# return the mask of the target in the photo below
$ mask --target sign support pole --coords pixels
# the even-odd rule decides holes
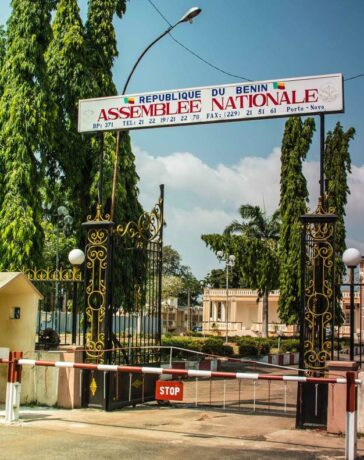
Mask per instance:
[[[324,113],[320,113],[319,115],[320,119],[320,194],[324,208],[326,207],[325,198],[325,183],[324,164],[325,142],[325,117]]]

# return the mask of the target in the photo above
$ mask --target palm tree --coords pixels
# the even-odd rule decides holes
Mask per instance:
[[[226,235],[240,235],[246,243],[247,251],[247,256],[241,267],[245,277],[252,287],[257,289],[259,297],[263,297],[263,309],[262,332],[263,337],[268,337],[268,310],[269,292],[273,289],[277,288],[279,279],[278,260],[278,247],[280,224],[280,216],[279,211],[275,211],[272,216],[267,216],[265,211],[262,211],[259,206],[246,205],[242,205],[239,209],[241,221],[234,220],[231,224],[226,227],[224,233]]]

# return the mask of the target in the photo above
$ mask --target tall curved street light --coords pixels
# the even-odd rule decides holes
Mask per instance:
[[[161,34],[147,46],[138,58],[133,67],[125,83],[124,87],[122,91],[122,96],[126,93],[128,85],[132,76],[138,65],[146,53],[160,40],[166,35],[172,31],[175,27],[182,23],[188,22],[192,23],[192,20],[202,12],[201,8],[197,7],[193,7],[187,11],[175,24],[171,26]],[[112,189],[111,206],[111,211],[110,213],[111,221],[113,221],[115,208],[116,190],[116,186],[118,174],[119,155],[120,135],[120,131],[117,131],[116,140],[115,160],[114,164],[113,177]]]

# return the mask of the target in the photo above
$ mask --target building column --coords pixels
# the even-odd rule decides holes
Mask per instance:
[[[237,304],[236,299],[232,299],[230,303],[231,307],[230,321],[232,322],[236,322],[237,312]]]
[[[214,300],[213,305],[213,316],[212,321],[215,322],[217,321],[218,307],[218,302],[215,302]]]
[[[260,296],[257,307],[257,322],[261,324],[262,324],[263,320],[263,300]]]

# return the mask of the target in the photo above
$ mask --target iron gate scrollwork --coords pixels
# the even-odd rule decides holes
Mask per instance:
[[[111,243],[113,223],[110,220],[109,214],[103,217],[101,213],[101,208],[99,205],[94,220],[89,216],[87,223],[83,224],[87,230],[85,260],[85,321],[84,326],[85,348],[85,361],[90,362],[105,363],[105,351],[107,348],[107,342],[108,332],[106,326],[106,316],[110,301],[110,290],[108,284],[110,280],[111,258]]]
[[[81,345],[82,337],[83,308],[80,299],[79,291],[83,289],[83,273],[77,265],[70,268],[45,268],[41,269],[35,268],[24,268],[21,270],[43,295],[43,300],[39,301],[37,320],[37,333],[38,339],[36,344],[36,348],[41,349],[51,349],[60,346]]]
[[[99,206],[95,218],[84,224],[87,234],[85,273],[85,361],[110,364],[141,365],[156,364],[160,362],[161,324],[161,288],[163,233],[164,218],[163,213],[163,186],[161,186],[161,196],[151,212],[142,214],[137,221],[115,226],[108,216],[103,216]],[[125,374],[89,372],[84,375],[83,402],[85,406],[102,407],[109,410],[154,398],[155,376],[134,377]]]

